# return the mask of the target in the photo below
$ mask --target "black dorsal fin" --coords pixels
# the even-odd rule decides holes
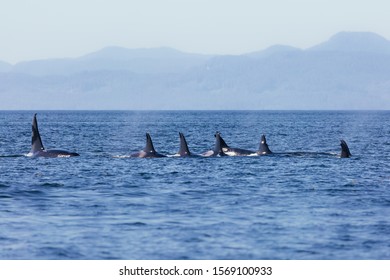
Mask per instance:
[[[341,144],[340,142],[341,148],[341,153],[340,157],[343,158],[349,158],[351,155],[349,148],[347,144],[344,140],[340,140]]]
[[[266,139],[264,133],[261,137],[258,153],[259,154],[270,154],[272,153],[268,146],[267,141],[266,143]]]
[[[31,153],[36,153],[36,152],[44,150],[44,146],[43,146],[42,142],[38,128],[38,125],[36,115],[38,114],[34,114],[33,120],[32,123],[32,142]]]
[[[214,155],[218,155],[222,156],[227,155],[223,152],[222,147],[223,149],[222,144],[223,139],[221,137],[219,132],[218,131],[215,135],[216,139],[214,150],[213,149]]]
[[[144,149],[143,150],[144,152],[149,153],[156,153],[156,152],[153,145],[151,137],[149,133],[146,133],[146,145]]]
[[[180,148],[179,152],[180,156],[190,156],[191,154],[188,147],[187,142],[185,138],[183,133],[180,132],[179,134],[180,138]]]
[[[220,134],[221,133],[217,131],[215,135],[216,138],[218,134],[219,135],[220,141],[221,149],[226,148],[226,149],[229,148],[229,147],[221,136]]]

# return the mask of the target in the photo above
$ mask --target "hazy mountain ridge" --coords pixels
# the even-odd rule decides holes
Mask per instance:
[[[117,47],[109,47],[78,58],[34,61],[20,63],[10,67],[0,68],[0,95],[4,97],[1,109],[203,109],[390,109],[390,42],[377,34],[354,32],[342,32],[333,36],[327,41],[306,50],[302,50],[287,46],[274,46],[262,51],[241,55],[213,56],[184,53],[170,48],[146,49],[131,50]]]
[[[313,51],[330,51],[353,52],[364,52],[373,53],[390,54],[390,41],[377,34],[370,32],[339,32],[331,37],[328,41],[325,42],[308,49],[308,50]]]
[[[131,71],[139,73],[168,73],[181,71],[185,71],[194,66],[205,62],[210,56],[205,55],[189,54],[167,48],[143,49],[129,49],[117,47],[108,47],[101,50],[77,58],[53,59],[29,61],[19,63],[13,66],[9,71],[17,73],[23,73],[36,76],[57,75],[71,75],[77,73],[89,71],[103,71],[107,70],[118,71]]]

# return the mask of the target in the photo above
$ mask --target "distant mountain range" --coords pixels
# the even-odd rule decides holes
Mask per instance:
[[[390,109],[390,41],[374,33],[362,32],[342,32],[335,35],[325,42],[308,49],[302,50],[294,47],[277,45],[261,51],[240,55],[205,55],[185,53],[169,48],[139,49],[129,49],[117,47],[108,47],[96,52],[77,58],[40,60],[23,62],[13,65],[0,61],[0,109],[196,109]]]

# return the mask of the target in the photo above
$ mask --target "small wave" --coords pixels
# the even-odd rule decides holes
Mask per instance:
[[[171,158],[181,157],[180,156],[179,154],[175,154],[171,155],[167,154],[166,157]]]
[[[51,183],[47,182],[42,184],[39,186],[46,187],[64,187],[64,184],[58,183]]]
[[[70,250],[65,248],[61,248],[53,247],[49,246],[51,247],[42,247],[39,252],[39,254],[44,256],[45,258],[54,259],[79,259],[84,258],[84,256],[78,252],[73,251],[75,250]]]
[[[120,226],[124,226],[137,227],[142,227],[147,226],[147,224],[142,222],[130,222],[126,223],[122,223],[118,225]]]
[[[0,155],[0,158],[15,158],[27,156],[23,154],[24,155]]]
[[[40,196],[44,194],[44,192],[39,190],[33,189],[31,190],[23,190],[15,191],[14,193],[19,195],[34,196]]]
[[[122,183],[115,185],[115,187],[129,189],[137,188],[141,187],[139,185],[134,183],[130,183],[126,182],[127,183]],[[116,195],[118,195],[117,193]]]
[[[352,179],[348,180],[343,186],[345,187],[356,186],[360,183],[355,179]]]
[[[316,152],[302,151],[299,151],[295,152],[276,152],[270,155],[276,156],[289,157],[308,157],[312,158],[321,157],[339,157],[339,154],[335,153],[321,152]]]
[[[113,155],[115,156],[111,156],[114,158],[131,158],[131,155]]]

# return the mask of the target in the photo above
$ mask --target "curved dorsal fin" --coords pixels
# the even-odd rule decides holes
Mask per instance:
[[[184,136],[184,134],[180,132],[179,134],[180,138],[180,146],[179,155],[182,156],[190,156],[191,154],[188,147],[187,142]]]
[[[341,144],[340,142],[341,148],[341,153],[340,157],[343,158],[349,158],[351,155],[349,148],[347,144],[344,140],[340,140]]]
[[[224,143],[223,139],[221,137],[219,132],[218,131],[215,135],[216,139],[214,150],[213,149],[214,155],[225,155],[225,154],[222,149],[223,147],[222,148],[222,143]],[[226,143],[225,144],[226,146]]]
[[[32,125],[32,142],[31,153],[33,153],[44,150],[44,146],[43,146],[42,142],[38,128],[38,125],[36,116],[37,114],[35,113],[33,118]]]
[[[258,154],[270,154],[272,153],[268,146],[267,141],[266,143],[266,139],[264,133],[261,137],[259,148]]]
[[[149,133],[146,133],[146,145],[144,149],[143,150],[144,152],[149,153],[156,153],[156,152],[153,145],[151,137]]]
[[[225,149],[229,148],[229,147],[221,136],[220,134],[221,133],[217,131],[215,135],[216,138],[218,134],[220,139],[219,142],[220,140],[221,149],[227,148]]]

